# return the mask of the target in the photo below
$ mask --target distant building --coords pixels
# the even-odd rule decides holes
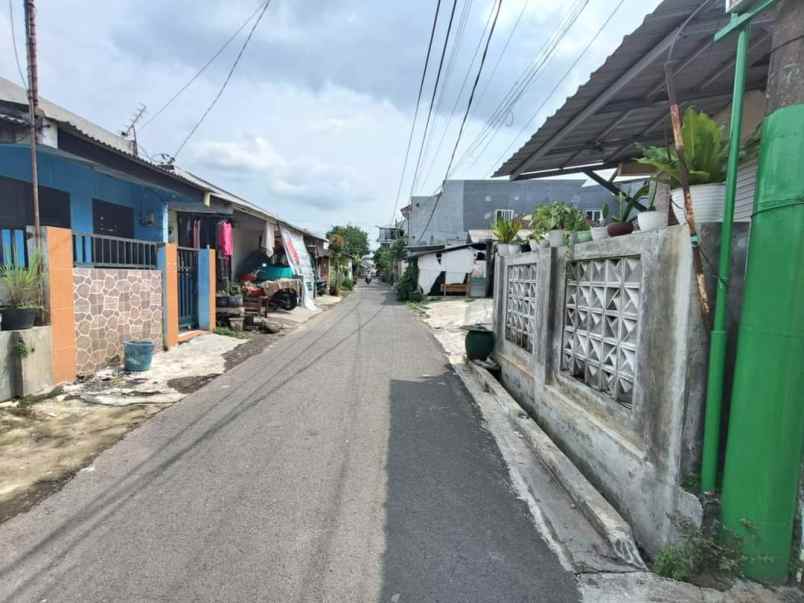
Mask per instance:
[[[590,220],[601,219],[603,206],[614,203],[613,194],[600,185],[585,186],[586,179],[543,179],[516,181],[490,180],[450,180],[446,182],[441,195],[413,196],[410,204],[401,209],[404,220],[400,225],[409,239],[409,247],[415,248],[436,245],[450,245],[466,242],[471,230],[489,230],[498,217],[512,218],[529,214],[539,205],[556,201],[562,201],[574,205],[583,211]],[[618,185],[630,193],[637,190],[643,181]]]

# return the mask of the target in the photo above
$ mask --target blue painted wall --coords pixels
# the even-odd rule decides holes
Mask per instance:
[[[135,216],[135,238],[163,242],[168,241],[168,227],[167,204],[169,200],[192,202],[196,200],[168,190],[105,173],[102,167],[84,160],[67,156],[62,153],[41,147],[38,153],[39,181],[41,185],[64,191],[70,194],[72,228],[74,232],[93,233],[92,200],[97,199],[133,208]],[[0,144],[0,176],[31,182],[30,146]],[[153,224],[142,224],[144,220],[149,219],[153,215]]]
[[[211,253],[209,249],[201,249],[198,253],[198,263],[197,280],[198,300],[197,304],[199,329],[208,330],[215,325],[215,317],[212,315],[210,305],[210,283],[211,277],[210,272],[212,268]]]

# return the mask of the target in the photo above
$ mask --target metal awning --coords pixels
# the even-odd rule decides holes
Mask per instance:
[[[702,4],[701,0],[664,0],[634,32],[625,37],[620,45],[561,108],[548,118],[531,139],[503,164],[493,175],[522,179],[608,168],[639,155],[638,145],[664,145],[671,140],[667,94],[664,79],[664,65],[670,48],[682,23]],[[712,0],[682,29],[673,50],[674,80],[681,108],[691,105],[711,115],[727,107],[730,103],[734,67],[736,35],[714,44],[713,34],[728,23],[722,1]],[[768,13],[755,21],[753,40],[749,50],[749,65],[746,90],[764,90],[766,84],[774,13]]]

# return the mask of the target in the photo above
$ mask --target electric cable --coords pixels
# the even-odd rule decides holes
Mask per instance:
[[[208,61],[161,107],[140,127],[140,132],[156,119],[185,91],[190,87],[223,52],[231,43],[255,17],[263,7],[263,3],[261,1],[250,15],[240,26],[224,43]]]
[[[603,23],[555,85],[550,92],[531,117],[523,126],[506,148],[498,159],[494,163],[494,165],[501,165],[501,161],[507,156],[512,147],[523,133],[535,119],[571,73],[608,25],[624,3],[625,0],[620,0]]]
[[[8,3],[10,28],[11,32],[13,51],[17,69],[22,86],[27,90],[27,81],[22,69],[18,51],[15,29],[14,22],[13,4],[12,0],[9,0]]]
[[[489,46],[495,30],[501,7],[503,0],[498,0],[497,7],[486,42],[478,69],[462,120],[458,135],[455,142],[445,174],[444,183],[448,179],[455,155],[459,146],[466,122],[470,113],[475,94],[482,72],[487,57]],[[434,201],[433,208],[426,224],[418,240],[422,238],[430,224],[440,201],[441,195],[440,193]]]
[[[436,9],[431,30],[421,77],[415,109],[404,159],[390,224],[393,225],[397,210],[409,158],[409,155],[414,135],[416,122],[419,114],[421,100],[433,43],[441,4],[441,0],[437,0]]]
[[[231,67],[225,79],[218,92],[199,120],[193,127],[173,155],[172,159],[175,160],[217,103],[227,86],[247,47],[256,29],[259,25],[271,3],[271,0],[267,0],[256,20],[252,26]]]
[[[416,182],[420,167],[426,139],[433,110],[445,56],[451,32],[457,1],[453,0],[450,16],[446,32],[445,37],[435,81],[432,96],[428,110],[422,141],[420,146],[411,184],[410,194],[412,197]]]

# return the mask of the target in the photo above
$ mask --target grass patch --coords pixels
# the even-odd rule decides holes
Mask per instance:
[[[219,335],[231,337],[239,339],[249,339],[250,337],[247,331],[239,331],[232,329],[228,327],[219,326],[215,328],[215,333]]]
[[[742,574],[742,568],[749,559],[743,552],[743,540],[735,534],[724,529],[718,521],[705,528],[700,528],[684,518],[676,517],[673,521],[681,535],[679,542],[665,547],[657,555],[653,564],[653,571],[661,576],[679,581],[692,583],[701,586],[721,585],[726,586]]]

